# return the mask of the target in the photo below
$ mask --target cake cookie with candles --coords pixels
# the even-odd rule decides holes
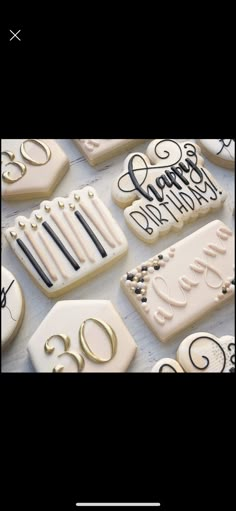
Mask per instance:
[[[189,326],[194,322],[203,317],[206,313],[214,310],[234,295],[235,287],[234,264],[234,238],[232,230],[219,220],[215,220],[173,245],[140,264],[126,273],[121,280],[121,285],[129,299],[159,340],[165,342],[183,329]]]
[[[204,155],[211,161],[217,165],[223,167],[230,169],[234,169],[235,163],[235,139],[199,139],[197,142],[201,148]]]
[[[81,152],[92,166],[94,166],[122,153],[134,147],[139,144],[145,141],[141,139],[74,139]]]
[[[43,201],[38,209],[32,212],[30,218],[18,216],[13,227],[6,229],[5,234],[6,238],[16,255],[35,282],[48,297],[56,297],[68,291],[77,285],[109,267],[117,260],[125,254],[128,248],[127,240],[118,225],[93,188],[89,186],[79,190],[73,190],[67,198],[58,197],[50,201]]]
[[[204,166],[199,146],[189,141],[184,142],[168,139],[153,140],[148,147],[146,153],[132,153],[125,159],[122,172],[119,177],[115,179],[112,190],[113,199],[124,211],[125,220],[134,233],[143,241],[149,243],[155,242],[159,236],[167,233],[171,230],[179,231],[183,226],[185,222],[196,219],[199,215],[203,215],[221,206],[226,198],[226,193],[216,181],[209,171]]]
[[[135,355],[137,346],[121,318],[110,301],[106,300],[70,300],[57,302],[50,311],[31,338],[28,345],[28,353],[37,372],[123,372],[127,370]]]
[[[24,315],[24,298],[23,293],[20,286],[18,282],[12,273],[4,267],[2,265],[1,270],[1,342],[2,350],[9,343],[13,340],[21,326]]]
[[[69,160],[64,152],[55,140],[47,139],[3,139],[1,153],[2,169],[1,180],[2,198],[9,201],[18,200],[24,200],[36,198],[46,198],[50,196],[69,168]]]

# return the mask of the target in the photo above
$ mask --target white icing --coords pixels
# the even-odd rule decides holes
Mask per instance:
[[[9,341],[13,339],[16,334],[21,323],[23,318],[24,308],[24,301],[21,289],[17,281],[12,273],[2,266],[1,269],[1,343],[3,348]]]
[[[76,237],[86,256],[91,263],[94,263],[95,261],[95,257],[92,256],[89,252],[86,247],[86,240],[82,232],[79,232],[79,226],[76,226],[75,223],[75,219],[71,216],[71,212],[67,211],[63,211],[63,214],[67,221],[72,231]]]
[[[169,373],[178,372],[182,373],[184,372],[182,368],[178,362],[176,360],[168,358],[163,358],[156,363],[152,369],[152,372],[157,373],[161,372],[162,373]]]
[[[48,146],[51,152],[51,157],[47,163],[39,166],[35,165],[23,159],[20,149],[21,145],[27,139],[2,139],[2,152],[9,151],[15,155],[13,162],[18,161],[25,164],[27,170],[23,177],[17,181],[12,183],[6,183],[1,177],[2,197],[7,200],[23,200],[36,197],[48,197],[52,192],[69,168],[69,160],[64,152],[54,139],[44,139],[41,141]],[[32,142],[27,142],[27,151],[32,158],[41,162],[45,161],[45,155],[42,149],[36,144]],[[19,173],[16,165],[7,165],[9,162],[9,157],[6,155],[2,155],[2,175],[7,169],[15,180]]]
[[[17,256],[44,293],[49,297],[58,296],[78,284],[83,279],[101,270],[123,255],[127,251],[128,245],[124,235],[106,207],[101,202],[93,188],[87,187],[81,190],[71,192],[68,198],[56,198],[51,201],[42,202],[37,212],[33,211],[28,220],[23,217],[16,218],[14,226],[5,231],[6,238]],[[87,217],[80,206],[81,202],[89,207],[93,201],[92,194],[103,211],[99,222],[91,222],[94,215]],[[33,266],[16,240],[21,240],[26,246],[47,277],[53,285],[49,287]],[[71,263],[45,228],[45,221],[53,230],[55,235],[59,238],[65,249],[73,259],[73,263]],[[84,226],[74,214],[78,211],[83,218],[100,244],[100,251]],[[40,215],[42,220],[35,224],[35,214]],[[23,230],[18,224],[22,221],[28,225]],[[114,240],[112,248],[108,242],[108,236]],[[80,200],[76,202],[73,197],[79,194]],[[30,232],[30,244],[27,236],[26,232]],[[10,235],[13,230],[16,234],[16,238]],[[73,202],[75,209],[69,208]],[[110,233],[106,230],[109,223]],[[33,229],[31,223],[36,227]]]
[[[68,230],[68,226],[64,224],[62,219],[57,216],[58,215],[51,211],[50,216],[53,220],[61,232],[67,240],[69,244],[73,249],[74,252],[78,258],[80,262],[85,262],[85,258],[80,249],[80,247],[76,240],[74,238],[72,233]]]
[[[87,202],[83,204],[82,199],[79,204],[79,205],[82,210],[92,222],[96,227],[108,244],[113,248],[114,248],[116,244],[113,240],[110,234],[110,232],[108,232],[106,223],[102,217],[103,223],[102,225],[101,220],[101,218],[97,220],[97,215],[93,213],[90,209],[91,204],[93,203],[92,198],[89,205]]]
[[[181,330],[200,318],[206,313],[214,309],[217,305],[216,298],[220,294],[219,303],[229,299],[234,292],[234,284],[230,285],[226,294],[222,294],[222,288],[227,280],[233,281],[234,249],[234,241],[232,233],[221,221],[215,220],[175,244],[175,257],[166,262],[166,266],[149,273],[150,280],[148,284],[145,296],[147,300],[146,305],[150,307],[149,314],[144,316],[148,325],[161,341],[166,341]],[[207,262],[208,257],[212,261],[212,257],[205,254],[203,250],[210,243],[219,244],[219,233],[228,237],[223,240],[225,251],[221,252],[217,251],[214,260],[214,267]],[[126,280],[122,278],[121,283],[130,300],[141,314],[143,310],[135,292],[132,288],[134,284],[130,287],[125,285]],[[165,261],[165,255],[168,249],[162,254]]]
[[[224,336],[219,338],[214,335],[204,332],[201,332],[192,334],[185,338],[180,345],[177,354],[177,360],[186,372],[232,372],[229,370],[235,368],[235,340],[233,336]]]
[[[137,347],[133,339],[121,318],[111,303],[111,302],[103,300],[88,300],[74,301],[69,300],[57,302],[50,311],[31,338],[28,345],[28,351],[36,371],[41,372],[52,372],[53,367],[60,363],[65,366],[64,372],[77,372],[77,367],[76,362],[72,358],[66,357],[57,357],[63,350],[63,344],[60,339],[54,337],[50,344],[56,347],[54,352],[50,355],[45,352],[44,347],[45,342],[50,336],[58,334],[63,334],[70,337],[70,351],[83,355],[85,362],[83,372],[122,372],[127,370],[136,352]],[[86,319],[94,317],[107,323],[113,330],[117,338],[117,350],[115,355],[109,362],[98,364],[88,359],[84,354],[79,343],[79,338],[78,333],[81,325]],[[106,334],[103,329],[99,328],[93,321],[87,321],[85,332],[87,341],[92,350],[102,358],[108,358],[110,355],[110,345]]]
[[[64,279],[67,279],[68,278],[68,274],[66,274],[60,261],[58,257],[55,253],[53,249],[50,245],[50,244],[45,235],[43,232],[39,231],[38,234],[38,235],[43,243],[44,246],[54,262],[56,267],[59,271],[61,275]]]
[[[203,160],[200,154],[200,149],[197,145],[190,142],[177,142],[173,140],[153,140],[148,147],[146,153],[131,153],[125,160],[122,173],[114,182],[112,191],[113,199],[119,206],[125,208],[124,215],[128,225],[140,239],[146,242],[155,242],[160,234],[168,233],[171,229],[180,230],[184,223],[221,206],[226,198],[226,194],[207,169],[203,167]],[[168,256],[174,257],[170,250]]]

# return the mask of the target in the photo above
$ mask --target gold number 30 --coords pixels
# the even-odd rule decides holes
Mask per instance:
[[[21,154],[24,160],[35,166],[41,166],[47,164],[51,157],[51,150],[45,142],[35,139],[28,139],[21,143],[20,150]],[[9,150],[1,152],[2,155],[6,155],[10,161],[4,165],[6,166],[11,165],[18,167],[20,173],[18,177],[13,178],[11,175],[9,170],[4,171],[2,174],[2,178],[5,183],[11,184],[18,181],[23,178],[27,171],[26,165],[22,162],[15,160],[15,154]],[[27,153],[26,144],[27,142],[31,142],[41,147],[44,152],[46,157],[45,161],[40,162],[34,159]]]
[[[103,321],[96,318],[90,318],[83,322],[79,330],[79,340],[81,348],[85,356],[95,363],[106,363],[110,361],[115,356],[117,349],[117,338],[115,333],[111,326]],[[107,335],[110,342],[111,348],[111,354],[109,358],[105,359],[100,357],[93,352],[89,346],[86,340],[85,335],[85,325],[88,320],[95,322],[98,325],[104,330]],[[80,372],[84,369],[85,361],[82,355],[73,351],[70,351],[70,346],[71,342],[69,336],[62,334],[54,334],[47,339],[44,345],[44,349],[46,353],[50,355],[55,351],[55,347],[48,343],[54,338],[57,337],[63,341],[64,347],[64,351],[58,355],[58,358],[64,356],[68,356],[74,359],[77,365],[77,371]],[[59,364],[53,368],[52,372],[64,372],[64,366]]]

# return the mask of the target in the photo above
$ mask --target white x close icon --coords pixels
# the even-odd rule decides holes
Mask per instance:
[[[11,38],[10,37],[10,41],[11,41],[15,38],[19,40],[20,42],[21,40],[18,36],[18,35],[21,31],[21,29],[16,32],[16,33],[14,32],[10,29],[11,34],[13,34]]]

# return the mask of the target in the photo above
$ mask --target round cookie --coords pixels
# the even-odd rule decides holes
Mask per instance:
[[[230,169],[234,169],[235,161],[235,139],[200,139],[196,141],[201,148],[203,153],[208,159],[217,165]]]
[[[176,360],[168,358],[163,358],[156,363],[151,372],[158,373],[156,372],[163,373],[174,373],[179,372],[183,373],[184,372],[182,368]]]
[[[205,332],[200,332],[190,335],[182,341],[177,352],[177,360],[186,372],[194,373],[198,372],[203,373],[221,373],[219,372],[230,373],[235,372],[235,338],[229,335],[223,336],[219,338],[212,334]]]
[[[1,291],[1,325],[2,323],[1,332],[1,345],[3,349],[16,335],[21,325],[24,315],[24,298],[20,286],[12,273],[2,266],[1,269],[1,280],[2,284]]]

